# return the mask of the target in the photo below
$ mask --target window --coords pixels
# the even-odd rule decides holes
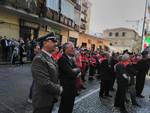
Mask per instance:
[[[112,32],[110,32],[109,35],[110,38],[112,36]]]
[[[62,44],[62,35],[57,35],[56,33],[56,35],[58,42],[57,41],[58,45],[60,45]]]
[[[76,12],[75,13],[74,17],[75,15],[74,20],[75,18],[74,22],[75,20],[75,24],[80,25],[80,13]]]
[[[62,0],[61,3],[61,13],[65,16],[73,20],[75,20],[74,17],[75,12],[74,7],[70,2],[66,0]],[[56,0],[52,0],[54,1]]]
[[[59,10],[59,0],[47,0],[46,5],[47,7],[58,12]]]
[[[77,44],[77,39],[73,37],[71,37],[70,36],[69,41],[71,41],[74,45],[75,48]]]
[[[116,31],[115,36],[118,37],[119,35],[118,31],[117,33]]]
[[[81,0],[77,0],[77,2],[80,6],[81,3]]]
[[[95,44],[91,44],[91,50],[94,51],[95,49]]]
[[[122,32],[122,36],[125,37],[125,32]]]
[[[82,45],[81,46],[86,48],[87,47],[87,43],[82,43]]]

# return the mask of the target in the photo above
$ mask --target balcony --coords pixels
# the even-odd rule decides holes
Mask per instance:
[[[81,21],[85,23],[87,23],[86,19],[82,19],[81,17]]]
[[[87,2],[85,2],[81,4],[83,5],[83,6],[87,8],[88,8],[88,6]]]
[[[29,1],[23,0],[1,0],[0,3],[3,5],[7,5],[13,7],[17,9],[20,9],[25,11],[29,13],[39,14],[38,13],[38,7],[36,6],[37,2],[32,0],[27,0]]]
[[[74,27],[75,30],[79,32],[79,27],[80,29],[79,25],[75,24]]]
[[[83,30],[86,30],[86,25],[85,24],[81,24],[80,28]]]
[[[78,4],[76,4],[75,9],[79,11],[81,11],[81,6]]]
[[[72,19],[68,18],[65,16],[61,14],[60,15],[60,23],[64,24],[70,27],[74,28],[74,23]]]
[[[58,12],[46,7],[43,1],[41,2],[38,1],[40,0],[0,0],[0,5],[6,7],[4,6],[8,6],[11,7],[15,9],[14,11],[17,10],[21,11],[19,13],[20,15],[24,15],[24,13],[21,12],[24,11],[28,13],[26,13],[25,14],[29,16],[25,18],[27,18],[32,15],[28,14],[29,13],[34,14],[35,14],[37,18],[36,19],[35,21],[40,21],[41,23],[43,18],[41,17],[44,17],[55,22],[58,22],[55,24],[61,24],[61,26],[65,26],[66,28],[68,27],[70,29],[74,29],[74,21],[71,19],[59,13]],[[42,18],[38,18],[38,16],[40,17]],[[39,2],[36,2],[37,1]]]
[[[87,17],[87,11],[85,10],[81,12],[83,13],[82,14],[86,15]]]
[[[76,4],[77,0],[69,0],[72,2]]]
[[[58,12],[55,11],[49,8],[47,8],[46,15],[45,16],[49,19],[59,22],[59,16]]]

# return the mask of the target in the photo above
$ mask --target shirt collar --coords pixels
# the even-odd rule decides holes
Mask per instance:
[[[66,56],[70,59],[71,59],[73,58],[68,55]]]
[[[49,53],[43,49],[42,48],[42,52],[44,52],[46,54],[50,57],[52,57],[52,54]]]

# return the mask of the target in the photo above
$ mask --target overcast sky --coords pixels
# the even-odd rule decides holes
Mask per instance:
[[[91,14],[90,31],[92,33],[98,32],[103,32],[104,28],[105,29],[116,27],[127,27],[132,28],[133,25],[137,25],[136,24],[135,22],[126,22],[126,20],[135,20],[142,19],[144,15],[145,0],[90,0],[91,4],[92,2]],[[141,32],[142,20],[141,21],[139,27],[139,32]]]

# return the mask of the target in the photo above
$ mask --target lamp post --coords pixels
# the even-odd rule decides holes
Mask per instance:
[[[147,12],[148,0],[146,0],[145,7],[144,18],[142,31],[142,38],[141,47],[141,51],[143,51],[144,47],[143,48],[144,39],[144,35],[145,31],[144,33],[145,29],[146,18]]]

